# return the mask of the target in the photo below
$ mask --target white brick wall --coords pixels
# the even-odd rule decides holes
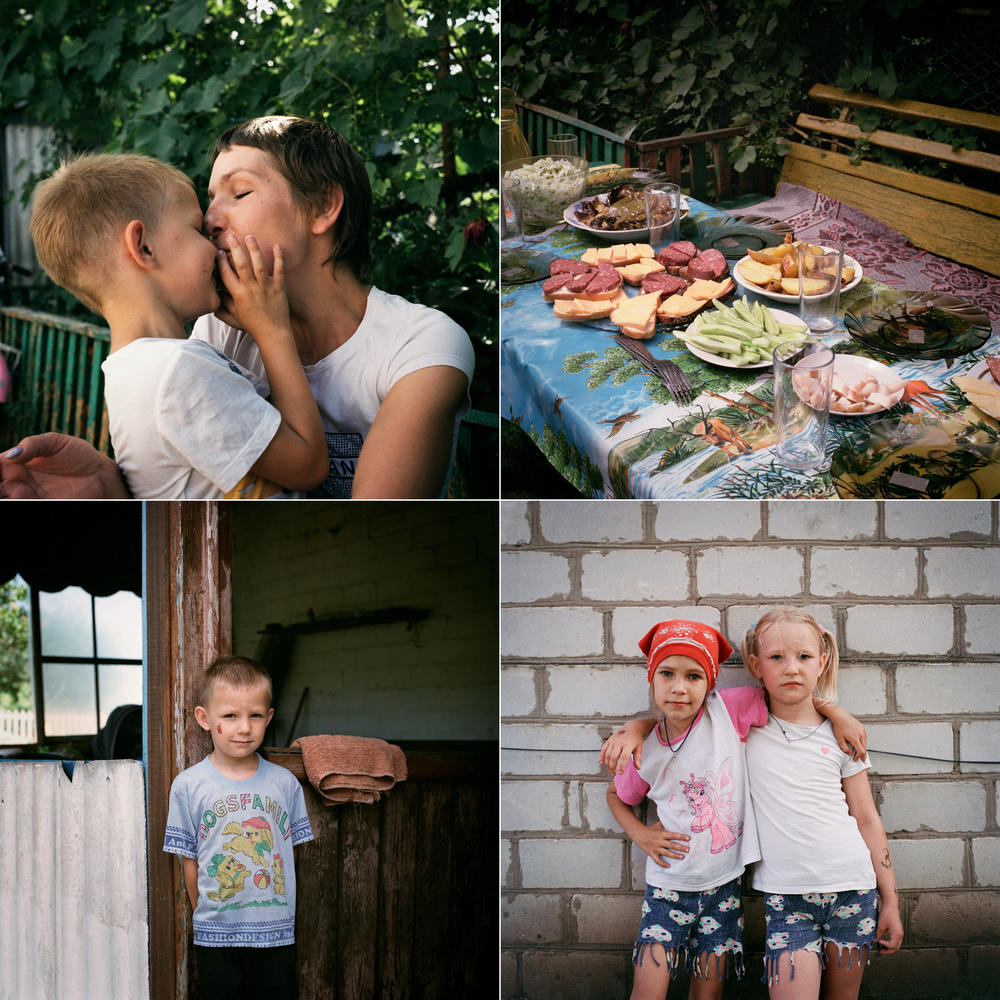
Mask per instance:
[[[504,925],[503,996],[520,999],[627,996],[630,947],[638,925],[645,856],[622,835],[605,802],[606,778],[597,761],[601,741],[620,720],[651,711],[643,659],[636,642],[657,620],[688,617],[719,627],[736,645],[744,629],[777,603],[801,606],[838,637],[841,653],[839,700],[867,725],[872,756],[871,783],[889,836],[900,892],[907,947],[901,956],[875,958],[865,980],[897,982],[872,996],[899,996],[900,981],[917,996],[934,968],[936,990],[945,995],[948,977],[990,967],[979,944],[1000,939],[1000,764],[1000,746],[1000,520],[994,503],[788,502],[724,501],[707,503],[536,502],[502,504],[501,725],[502,769]],[[956,939],[930,915],[955,911],[975,917],[978,938]],[[723,685],[751,683],[737,655],[722,670]]]

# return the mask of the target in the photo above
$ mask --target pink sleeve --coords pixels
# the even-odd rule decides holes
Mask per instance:
[[[767,723],[767,709],[763,688],[746,686],[747,687],[725,688],[719,689],[719,694],[725,704],[735,728],[741,740],[744,741],[751,727],[762,726]]]
[[[614,778],[615,789],[618,796],[623,802],[629,805],[637,805],[645,798],[651,786],[642,779],[630,758],[627,762],[625,771],[621,774],[616,774]]]

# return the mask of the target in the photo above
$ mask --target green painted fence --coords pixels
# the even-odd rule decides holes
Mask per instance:
[[[110,456],[111,449],[104,401],[102,363],[110,350],[110,333],[106,328],[54,315],[16,307],[1,307],[0,344],[21,353],[5,355],[12,370],[12,390],[7,402],[0,406],[0,447],[9,447],[25,436],[46,431],[57,431],[83,438]]]

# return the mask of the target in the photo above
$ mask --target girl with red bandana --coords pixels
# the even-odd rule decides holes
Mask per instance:
[[[743,974],[741,883],[744,867],[760,858],[745,759],[745,741],[751,728],[768,723],[767,705],[761,688],[715,689],[720,664],[733,652],[725,637],[711,626],[685,619],[659,622],[641,640],[652,697],[662,718],[632,722],[623,740],[611,738],[602,751],[602,760],[619,771],[608,790],[608,807],[630,837],[648,856],[641,926],[633,953],[635,972],[632,1000],[664,1000],[672,974],[686,963],[692,973],[690,996],[703,1000],[720,1000],[727,969]],[[863,730],[845,711],[823,706],[838,718],[841,735],[863,746]],[[655,806],[659,823],[646,827],[631,809],[647,797]],[[637,751],[638,766],[621,751]]]

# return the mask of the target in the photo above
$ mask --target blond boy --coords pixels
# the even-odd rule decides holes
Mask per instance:
[[[111,353],[102,366],[111,438],[117,460],[133,495],[139,498],[204,498],[275,495],[278,491],[311,489],[328,475],[328,456],[319,414],[296,351],[289,320],[280,247],[274,247],[274,272],[270,275],[254,238],[248,235],[244,246],[231,237],[227,256],[202,234],[202,214],[191,182],[181,171],[151,158],[132,154],[83,155],[64,164],[35,189],[31,229],[39,260],[49,276],[106,319],[111,331]],[[270,403],[260,395],[251,374],[206,344],[186,337],[185,323],[221,307],[215,280],[216,270],[232,300],[232,309],[259,346],[270,385]]]
[[[294,1000],[298,996],[294,929],[296,890],[294,847],[313,839],[302,788],[290,771],[264,760],[257,754],[272,716],[270,675],[258,663],[240,656],[217,659],[206,671],[195,716],[199,726],[211,735],[214,750],[200,762],[177,775],[171,786],[164,850],[180,856],[186,888],[192,905],[195,954],[203,995]]]

